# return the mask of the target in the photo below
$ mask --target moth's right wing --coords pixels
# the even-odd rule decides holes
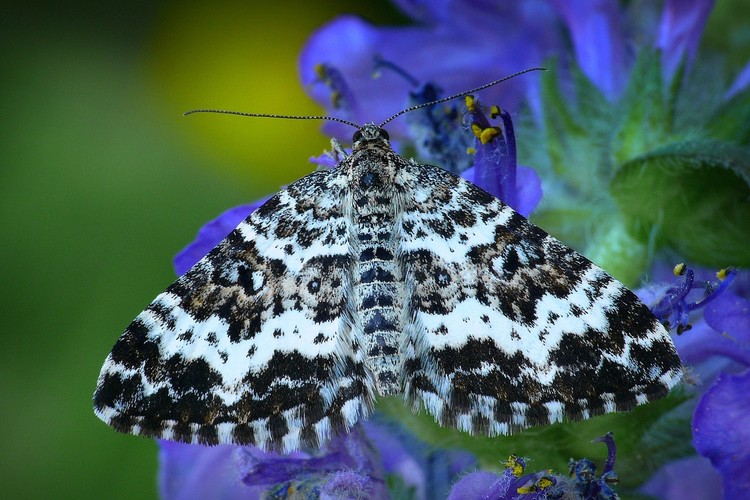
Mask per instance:
[[[407,398],[417,407],[423,404],[439,423],[482,435],[507,434],[530,426],[624,410],[665,395],[681,378],[681,363],[667,331],[633,293],[594,264],[532,224],[508,206],[472,184],[441,169],[424,165],[416,167],[415,198],[402,217],[400,252],[407,285],[407,325],[403,372]]]

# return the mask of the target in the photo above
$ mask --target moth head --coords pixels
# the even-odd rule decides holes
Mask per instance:
[[[389,135],[387,131],[373,123],[369,123],[358,129],[353,135],[352,142],[355,147],[362,146],[367,143],[374,142],[382,142],[389,143]]]

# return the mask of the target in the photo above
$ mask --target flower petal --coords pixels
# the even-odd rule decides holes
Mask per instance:
[[[730,88],[724,95],[724,100],[729,100],[737,94],[745,90],[750,84],[750,62],[748,62],[735,79]]]
[[[704,316],[707,324],[716,331],[728,335],[736,340],[741,345],[750,346],[750,301],[734,294],[731,290],[726,290],[705,307]]]
[[[576,54],[576,59],[583,71],[610,100],[616,97],[624,87],[626,81],[627,67],[626,44],[622,24],[622,14],[618,2],[607,0],[586,0],[573,2],[565,0],[553,0],[553,3],[564,19],[570,32]]]
[[[178,253],[173,260],[176,273],[180,276],[186,272],[212,249],[246,218],[270,198],[265,198],[253,203],[232,208],[224,212],[214,219],[205,224],[199,231],[194,241]]]
[[[723,478],[724,498],[750,498],[750,427],[747,422],[750,411],[750,369],[738,375],[721,374],[716,381],[701,398],[694,413],[692,424],[694,446],[701,455],[710,459],[712,464],[719,470]]]
[[[242,460],[241,447],[225,445],[209,447],[159,440],[159,497],[165,499],[206,498],[257,498],[264,491],[265,487],[251,487],[244,484],[241,479]]]
[[[639,489],[640,493],[666,500],[682,500],[688,498],[715,499],[720,498],[721,486],[721,477],[711,465],[710,461],[703,457],[694,456],[670,462],[658,471]]]
[[[452,0],[393,0],[393,2],[403,13],[422,24],[426,24],[430,25],[448,21],[452,13],[451,4],[459,3]]]
[[[517,205],[515,208],[523,217],[528,217],[538,205],[542,198],[543,192],[541,183],[541,179],[535,170],[520,164],[517,168]]]
[[[512,476],[507,469],[502,476],[486,471],[480,471],[469,474],[465,476],[455,484],[451,490],[448,500],[471,500],[489,498],[496,499],[513,498],[507,494],[515,494],[515,492],[509,492],[508,487],[513,483]]]
[[[714,5],[714,0],[666,0],[662,13],[656,42],[656,46],[662,50],[662,66],[665,80],[669,81],[685,57],[688,64],[694,59],[708,16]]]
[[[398,74],[384,71],[378,80],[371,77],[376,55],[405,69],[421,83],[437,83],[444,91],[444,95],[461,92],[519,70],[537,65],[558,43],[554,12],[542,1],[533,1],[511,9],[487,3],[455,2],[455,13],[449,21],[436,26],[376,27],[354,16],[341,16],[314,33],[303,49],[299,64],[301,77],[312,96],[332,113],[328,91],[316,84],[316,65],[324,63],[337,69],[343,76],[358,102],[352,120],[359,123],[382,121],[406,107],[409,91],[414,90],[411,83]],[[502,102],[504,108],[515,109],[528,91],[532,77],[512,79],[498,88],[484,90],[483,97],[489,102]],[[399,120],[388,126],[391,137],[405,134],[404,124]],[[499,44],[498,33],[503,33]]]

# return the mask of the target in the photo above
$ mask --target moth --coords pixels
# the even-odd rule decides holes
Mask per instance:
[[[401,393],[415,411],[424,408],[439,424],[482,436],[508,434],[533,426],[627,410],[666,394],[681,378],[681,363],[667,331],[634,294],[600,268],[523,218],[507,205],[471,183],[443,169],[399,156],[391,147],[383,124],[354,125],[353,150],[333,169],[311,173],[279,192],[241,223],[219,245],[151,302],[126,329],[104,362],[93,398],[96,415],[119,432],[197,444],[248,444],[286,452],[304,447],[319,447],[333,435],[343,433],[372,412],[377,397]],[[437,101],[442,102],[486,88],[494,83]]]

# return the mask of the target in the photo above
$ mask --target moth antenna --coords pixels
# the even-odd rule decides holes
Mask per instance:
[[[271,118],[301,120],[324,120],[342,123],[353,127],[357,129],[361,128],[358,124],[344,119],[330,116],[312,116],[286,115],[257,113],[252,113],[236,111],[215,109],[195,109],[183,113],[183,116],[186,116],[197,113],[203,113],[226,114],[250,117]]]
[[[516,72],[510,75],[472,89],[443,98],[429,102],[416,105],[407,108],[400,111],[384,121],[380,125],[381,129],[386,124],[398,117],[409,112],[426,107],[432,106],[438,104],[471,94],[482,90],[523,74],[534,71],[545,71],[548,69],[541,67],[535,67]]]

